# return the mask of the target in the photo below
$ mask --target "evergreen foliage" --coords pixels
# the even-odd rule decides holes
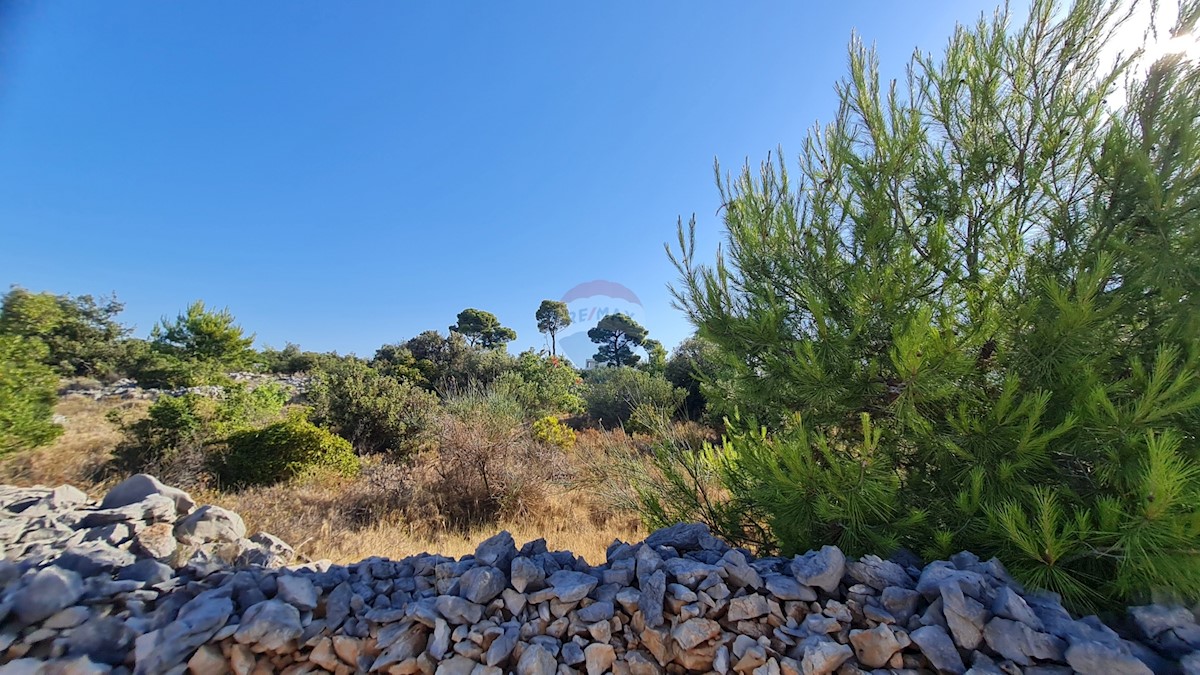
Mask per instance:
[[[741,404],[740,432],[698,464],[715,471],[729,500],[720,507],[696,510],[697,497],[650,505],[652,514],[707,517],[729,537],[790,553],[836,541],[855,554],[907,545],[932,558],[965,549],[996,555],[1027,583],[1061,593],[1079,608],[1144,598],[1156,590],[1200,598],[1200,147],[1200,75],[1195,64],[1170,56],[1153,64],[1144,78],[1130,78],[1127,105],[1114,111],[1106,102],[1130,72],[1128,59],[1110,67],[1099,55],[1125,16],[1123,6],[1103,0],[1078,0],[1069,7],[1035,0],[1026,21],[1014,23],[1006,11],[955,32],[941,56],[916,54],[904,82],[881,83],[875,54],[856,40],[851,46],[849,76],[836,87],[841,104],[834,122],[809,134],[795,178],[778,159],[719,182],[728,237],[713,267],[695,263],[694,223],[679,231],[677,302],[732,369],[723,384]],[[696,484],[695,453],[665,456],[663,467],[680,485]],[[1200,9],[1185,2],[1179,32],[1193,29]]]
[[[21,449],[39,446],[51,442],[63,432],[62,427],[53,423],[53,414],[56,397],[58,378],[50,367],[44,364],[50,350],[37,339],[14,335],[0,334],[0,455]]]
[[[332,355],[302,350],[299,345],[288,342],[281,351],[270,347],[264,348],[257,357],[258,364],[264,372],[285,374],[306,373],[312,371]]]
[[[348,359],[328,364],[316,372],[307,394],[313,422],[350,441],[359,454],[386,452],[406,453],[418,447],[430,425],[438,405],[438,397],[410,383],[382,373],[360,360]]]
[[[719,396],[714,396],[710,410],[709,394],[724,381],[724,369],[721,363],[721,352],[714,343],[696,335],[686,339],[677,346],[668,359],[664,371],[664,375],[668,381],[687,392],[682,411],[691,420],[701,420],[710,417],[710,413],[717,414],[718,422],[721,414],[733,414],[732,410],[726,410]]]
[[[97,299],[88,294],[76,297],[46,293],[32,293],[20,287],[13,287],[0,302],[0,333],[36,339],[48,347],[43,361],[62,376],[115,377],[122,363],[122,340],[131,331],[116,321],[116,317],[125,307],[113,297]]]
[[[561,358],[542,356],[528,349],[517,356],[515,368],[504,373],[496,379],[493,388],[515,398],[525,409],[530,417],[535,417],[564,413],[575,413],[583,411],[583,383],[578,373]]]
[[[256,355],[252,348],[254,335],[247,336],[227,308],[217,311],[207,309],[203,301],[195,301],[172,322],[165,318],[153,327],[149,343],[131,350],[129,357],[131,374],[142,386],[174,387],[224,383],[229,371],[244,367],[254,362]]]
[[[664,374],[667,366],[668,352],[659,340],[647,339],[643,341],[643,347],[647,353],[647,361],[640,366],[649,373],[660,375]]]
[[[585,399],[588,416],[608,426],[621,425],[629,421],[635,410],[642,407],[657,411],[669,417],[677,411],[687,393],[683,390],[675,388],[660,375],[654,375],[632,367],[599,368],[587,373]]]
[[[227,485],[266,485],[301,478],[323,469],[332,471],[351,478],[359,472],[360,463],[349,441],[316,426],[308,420],[302,411],[296,411],[283,420],[261,428],[236,432],[228,438],[227,449],[220,457],[220,476]]]
[[[632,349],[642,346],[648,334],[647,330],[630,317],[622,313],[608,314],[600,319],[596,326],[588,331],[587,336],[600,347],[594,358],[598,364],[606,364],[611,367],[634,366],[640,359],[640,355],[634,353]]]
[[[516,339],[516,332],[510,328],[501,325],[497,317],[492,313],[468,307],[457,315],[457,322],[448,329],[453,333],[458,333],[464,336],[470,346],[488,349],[502,348],[509,342]]]
[[[407,341],[401,346],[408,354],[386,345],[378,352],[373,363],[384,372],[409,380],[432,391],[447,395],[477,387],[486,387],[514,366],[514,358],[503,349],[473,349],[463,334],[452,331],[446,337],[435,331],[425,331]]]
[[[550,336],[551,342],[551,355],[556,357],[556,337],[559,332],[569,326],[572,322],[566,303],[559,301],[543,300],[535,314],[539,331]]]

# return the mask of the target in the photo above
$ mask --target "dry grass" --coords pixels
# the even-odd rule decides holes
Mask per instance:
[[[592,563],[603,562],[608,545],[615,539],[635,541],[645,537],[638,518],[631,514],[612,511],[603,513],[597,511],[591,496],[575,488],[551,493],[539,509],[520,518],[462,531],[431,529],[428,524],[392,517],[362,527],[349,521],[346,497],[354,488],[351,482],[326,477],[312,479],[295,484],[253,489],[238,493],[212,493],[199,495],[205,501],[229,508],[241,514],[251,531],[266,530],[293,544],[299,553],[311,559],[329,559],[337,563],[346,563],[377,555],[396,559],[423,552],[437,553],[456,557],[473,552],[477,544],[500,530],[508,530],[519,544],[543,537],[552,549],[569,549]]]
[[[446,485],[420,475],[420,467],[369,462],[365,475],[355,479],[319,476],[288,484],[230,492],[209,489],[192,495],[200,502],[216,504],[239,512],[251,532],[266,531],[283,538],[307,558],[346,563],[372,556],[399,558],[427,551],[456,557],[473,552],[478,543],[502,529],[511,532],[519,544],[543,537],[551,549],[570,550],[594,564],[604,561],[606,548],[613,540],[638,541],[646,534],[637,516],[617,503],[613,496],[626,491],[612,470],[615,462],[637,457],[639,450],[623,432],[584,432],[577,447],[553,462],[541,461],[554,477],[548,480],[542,472],[530,472],[530,481],[515,490],[526,494],[529,503],[501,510],[498,520],[464,527],[453,527],[428,500],[430,489],[447,489]],[[148,401],[100,402],[81,397],[61,398],[55,412],[66,418],[64,435],[48,446],[0,459],[0,483],[23,485],[73,484],[97,498],[124,476],[111,474],[109,464],[122,437],[119,429],[105,418],[115,408],[128,420],[144,414]]]
[[[65,417],[64,432],[55,442],[45,447],[19,452],[0,460],[0,483],[19,485],[49,485],[71,484],[94,495],[102,494],[106,487],[118,481],[121,477],[106,475],[106,467],[122,437],[120,430],[105,418],[110,410],[118,409],[127,414],[140,416],[149,405],[147,401],[95,401],[89,398],[72,396],[60,399],[54,412]]]

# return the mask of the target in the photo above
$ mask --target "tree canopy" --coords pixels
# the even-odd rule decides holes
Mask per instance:
[[[488,349],[505,347],[506,343],[516,339],[517,335],[513,329],[503,326],[495,315],[489,312],[468,307],[457,315],[457,323],[449,327],[450,332],[458,333],[464,336],[470,346]]]
[[[848,77],[837,85],[840,107],[833,122],[810,133],[794,173],[781,156],[718,182],[727,237],[713,266],[696,263],[693,225],[679,230],[677,304],[727,358],[731,391],[774,435],[749,424],[722,465],[731,505],[715,517],[727,535],[794,552],[833,541],[856,553],[910,546],[933,558],[965,549],[998,557],[1027,583],[1059,592],[1079,608],[1158,590],[1194,597],[1200,593],[1200,509],[1200,255],[1200,70],[1179,56],[1167,56],[1130,84],[1127,106],[1115,110],[1108,102],[1130,66],[1103,58],[1108,40],[1126,17],[1122,4],[1105,0],[1078,0],[1068,7],[1036,0],[1022,23],[1006,11],[957,30],[940,56],[917,53],[901,83],[881,82],[876,54],[858,41],[851,44]],[[1200,6],[1185,2],[1178,33],[1194,29]]]
[[[47,346],[44,361],[62,375],[109,376],[117,370],[122,356],[122,341],[131,331],[115,320],[125,306],[114,297],[96,299],[90,295],[77,296],[34,293],[19,287],[13,287],[0,302],[0,333],[35,339]]]
[[[559,301],[543,300],[536,312],[538,330],[550,336],[551,342],[551,354],[556,356],[556,337],[558,333],[572,323],[566,303]]]
[[[190,305],[171,322],[165,318],[151,330],[152,344],[158,349],[185,359],[218,364],[228,367],[240,366],[252,358],[253,335],[246,336],[228,309],[208,310],[203,301],[198,300]]]
[[[44,364],[48,351],[45,344],[35,339],[16,335],[0,334],[0,455],[16,450],[46,444],[63,432],[62,427],[52,423],[58,380],[51,368]]]
[[[647,330],[630,317],[621,312],[604,316],[596,326],[588,331],[588,337],[600,346],[594,358],[596,362],[614,367],[635,365],[640,359],[640,355],[634,353],[632,349],[642,346],[648,334]]]

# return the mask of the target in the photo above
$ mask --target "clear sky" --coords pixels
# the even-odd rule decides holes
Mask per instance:
[[[540,301],[592,280],[617,281],[639,296],[649,333],[671,347],[693,330],[671,305],[667,287],[676,276],[663,251],[679,216],[698,214],[702,257],[710,260],[721,235],[711,161],[733,170],[782,144],[792,163],[808,127],[834,113],[833,83],[845,72],[847,42],[853,29],[878,46],[886,74],[899,77],[913,47],[939,51],[955,25],[994,8],[994,0],[940,0],[808,2],[169,2],[0,2],[0,283],[71,294],[115,292],[128,305],[122,318],[144,336],[156,320],[196,299],[229,308],[260,344],[372,354],[376,347],[432,328],[444,331],[465,306],[490,310],[520,334],[511,351],[545,345],[532,317]]]

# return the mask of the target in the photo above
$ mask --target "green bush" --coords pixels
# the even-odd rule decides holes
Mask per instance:
[[[155,347],[152,343],[138,339],[129,339],[122,342],[121,370],[143,387],[165,389],[206,385],[222,385],[230,382],[224,366],[216,361],[184,358],[180,354]]]
[[[309,403],[312,407],[312,418],[315,423],[350,441],[359,454],[386,452],[406,453],[420,446],[439,406],[436,396],[409,383],[381,373],[361,361],[349,359],[330,363],[315,372],[308,393]]]
[[[686,339],[678,345],[667,360],[664,375],[669,382],[687,392],[682,408],[685,415],[692,420],[705,420],[718,423],[722,416],[733,412],[726,404],[726,400],[719,395],[720,383],[727,369],[721,362],[721,352],[715,344],[697,335]]]
[[[237,486],[246,485],[267,485],[310,475],[317,470],[329,470],[348,477],[357,475],[360,465],[350,442],[312,424],[303,413],[296,412],[285,419],[262,428],[236,432],[229,436],[226,450],[220,457],[219,475],[225,484]]]
[[[276,383],[266,383],[252,389],[241,383],[225,387],[223,396],[218,400],[212,422],[213,434],[218,437],[259,426],[279,418],[289,398],[289,393],[284,387]]]
[[[595,420],[611,426],[626,423],[638,406],[648,406],[658,410],[669,417],[678,410],[686,395],[684,390],[674,387],[660,375],[655,375],[630,367],[602,367],[588,372],[585,382],[586,389],[584,395],[588,415]]]
[[[0,334],[0,455],[19,449],[43,445],[52,441],[62,433],[63,429],[52,422],[58,378],[50,367],[43,364],[48,351],[44,344],[35,339]]]
[[[86,376],[104,379],[115,378],[119,366],[121,341],[131,330],[114,320],[124,307],[115,297],[96,299],[89,295],[75,297],[48,293],[32,293],[20,287],[13,287],[0,302],[0,333],[40,340],[47,348],[42,361],[64,376]]]
[[[531,429],[532,436],[535,440],[567,450],[574,446],[576,439],[575,431],[561,423],[557,417],[547,416],[538,419],[533,422]]]
[[[446,337],[435,331],[425,331],[400,345],[385,345],[377,354],[373,363],[384,373],[394,373],[404,379],[409,379],[430,390],[448,397],[478,387],[486,387],[515,366],[515,359],[502,348],[480,349],[472,347],[461,332],[452,331]]]
[[[485,523],[494,524],[498,517],[515,517],[538,511],[555,482],[562,477],[564,455],[560,450],[532,441],[525,423],[526,413],[521,404],[506,393],[476,387],[448,399],[436,425],[436,442],[431,450],[418,456],[414,462],[414,470],[432,478],[427,487],[436,513],[448,526],[466,528]]]
[[[530,416],[534,417],[564,413],[575,413],[583,411],[582,380],[577,372],[563,360],[556,357],[541,356],[531,350],[521,353],[517,358],[515,368],[499,376],[492,388],[504,391],[518,400]]]
[[[264,385],[251,390],[239,383],[227,388],[221,398],[211,398],[191,393],[180,396],[160,396],[148,409],[145,417],[129,424],[113,418],[125,430],[125,438],[117,450],[117,464],[122,470],[153,473],[173,484],[191,486],[204,484],[210,471],[213,450],[233,434],[250,430],[278,420],[286,403],[287,393],[278,385]]]
[[[257,365],[263,372],[288,374],[301,373],[306,373],[316,369],[326,355],[309,351],[302,351],[298,345],[288,342],[282,350],[266,347],[256,356]]]
[[[1147,599],[1155,591],[1200,598],[1200,255],[1200,69],[1176,56],[1160,61],[1130,87],[1127,107],[1112,111],[1106,102],[1127,71],[1099,58],[1118,6],[1102,0],[1080,0],[1064,11],[1037,0],[1023,26],[1005,14],[956,32],[941,59],[917,54],[905,82],[891,93],[880,83],[875,55],[855,42],[836,120],[807,139],[797,179],[773,162],[720,186],[728,239],[715,267],[696,265],[690,230],[680,227],[678,302],[735,369],[727,384],[754,419],[707,463],[686,452],[664,455],[664,464],[682,484],[714,467],[729,502],[703,513],[729,537],[790,553],[836,542],[856,554],[904,545],[936,558],[964,549],[998,557],[1029,585],[1059,592],[1078,608]],[[672,517],[689,517],[683,499],[656,507]]]

